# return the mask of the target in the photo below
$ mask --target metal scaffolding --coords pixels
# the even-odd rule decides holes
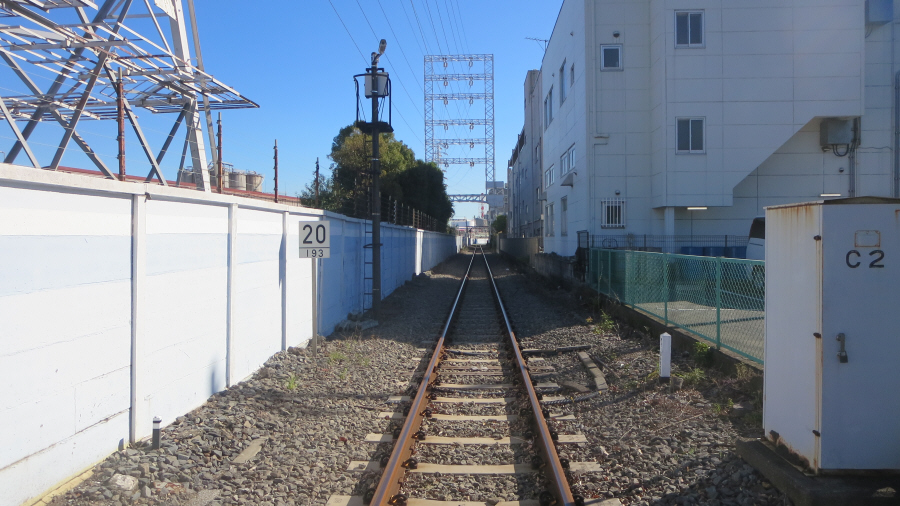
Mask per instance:
[[[181,0],[64,0],[0,0],[0,57],[30,91],[30,95],[0,97],[0,111],[17,138],[3,161],[12,164],[21,151],[25,151],[33,166],[42,168],[27,143],[39,122],[55,122],[62,126],[63,136],[47,169],[56,170],[70,141],[74,141],[105,176],[117,178],[76,131],[80,120],[128,119],[150,164],[149,182],[155,175],[164,186],[166,182],[159,167],[183,122],[186,130],[181,166],[189,149],[194,169],[203,174],[196,182],[199,188],[209,191],[210,185],[207,168],[207,151],[202,132],[201,114],[204,114],[210,146],[214,146],[211,110],[259,107],[255,103],[204,72],[192,1],[188,0],[190,30]],[[156,113],[175,113],[176,119],[161,149],[154,154],[133,112],[135,106]],[[53,83],[43,91],[30,77],[42,74],[50,76]],[[192,38],[196,59],[191,56],[188,37]],[[24,129],[18,129],[17,122],[25,123]]]
[[[425,55],[425,139],[426,161],[433,162],[444,168],[454,164],[477,165],[485,165],[485,192],[490,195],[497,193],[495,181],[494,134],[494,95],[493,54],[475,55]],[[483,117],[465,117],[460,104],[472,106],[477,101],[484,103]],[[464,148],[473,149],[484,145],[484,156],[457,156]],[[454,202],[485,202],[484,196],[460,195]],[[466,134],[465,138],[454,134],[458,127],[464,127]],[[436,131],[446,133],[444,137],[436,137]],[[463,86],[470,88],[467,92],[460,91]],[[436,103],[445,107],[436,111]],[[483,86],[483,90],[471,89]],[[483,136],[479,135],[483,126]],[[469,108],[470,116],[473,109]]]

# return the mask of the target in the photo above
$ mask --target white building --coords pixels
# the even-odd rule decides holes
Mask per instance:
[[[539,70],[532,70],[527,73],[524,85],[524,98],[525,124],[519,136],[508,165],[509,209],[507,233],[509,237],[542,237],[542,226],[541,222],[543,197],[542,178],[543,173],[541,163],[542,157],[541,138],[543,130],[541,120],[543,94],[541,90],[541,75]]]
[[[892,90],[898,68],[893,31],[893,0],[761,0],[750,2],[724,0],[564,0],[541,67],[542,140],[528,139],[543,148],[544,250],[570,256],[575,251],[577,230],[589,230],[591,234],[641,234],[674,235],[729,234],[746,236],[753,217],[763,214],[764,206],[820,199],[824,196],[897,196],[896,102]],[[520,213],[511,221],[520,227],[524,219]]]

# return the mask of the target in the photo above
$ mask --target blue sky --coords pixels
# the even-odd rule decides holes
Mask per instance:
[[[369,54],[377,49],[379,38],[387,39],[387,51],[380,64],[390,73],[393,84],[393,124],[396,136],[424,159],[423,54],[493,54],[495,65],[495,164],[498,180],[505,180],[507,162],[523,122],[523,82],[527,70],[541,67],[542,45],[525,37],[549,38],[562,0],[311,0],[251,3],[228,0],[195,0],[201,42],[206,71],[260,105],[259,109],[223,111],[224,139],[224,160],[242,170],[252,170],[266,175],[266,190],[272,191],[272,146],[278,138],[280,165],[280,186],[292,195],[311,180],[317,156],[322,170],[328,174],[330,143],[340,128],[355,120],[355,94],[352,75],[364,73]],[[78,129],[111,166],[115,166],[115,122],[84,122]],[[484,186],[483,167],[451,166],[445,171],[450,193],[483,193]],[[34,147],[42,164],[48,164],[62,131],[56,124],[38,129]],[[175,116],[156,118],[145,112],[139,119],[151,140],[161,139]],[[146,163],[134,137],[128,140],[129,173],[144,174]],[[73,143],[62,163],[66,165],[94,168]],[[0,72],[0,95],[24,89],[9,72]],[[162,166],[167,177],[174,180],[179,155],[171,155]],[[455,204],[457,216],[472,216],[480,210],[476,204]],[[0,150],[7,151],[11,145],[11,133],[5,125],[0,126]],[[470,133],[462,131],[452,135],[462,137]],[[22,155],[16,162],[28,163]]]

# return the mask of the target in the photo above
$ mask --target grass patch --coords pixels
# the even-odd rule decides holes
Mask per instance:
[[[698,341],[696,341],[693,346],[693,356],[696,363],[702,367],[709,367],[713,365],[714,360],[713,349],[708,344]]]
[[[294,373],[290,373],[288,377],[285,381],[285,386],[288,390],[293,391],[297,389],[298,383],[298,376]]]
[[[699,385],[706,377],[705,371],[701,368],[697,367],[691,369],[676,376],[683,378],[685,387],[691,387]]]
[[[609,314],[605,312],[601,312],[600,318],[595,327],[593,332],[596,334],[608,334],[614,332],[616,329],[616,325],[614,320]]]
[[[713,403],[713,409],[714,413],[718,415],[727,415],[733,408],[734,402],[731,398],[727,398],[723,403]]]

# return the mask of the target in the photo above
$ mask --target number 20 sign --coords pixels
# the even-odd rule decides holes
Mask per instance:
[[[330,221],[301,221],[299,224],[299,254],[300,258],[330,258]]]

